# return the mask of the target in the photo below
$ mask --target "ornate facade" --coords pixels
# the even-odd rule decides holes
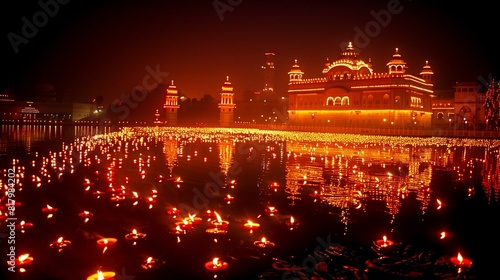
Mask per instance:
[[[219,118],[220,125],[225,127],[230,126],[234,124],[234,110],[236,106],[233,101],[234,97],[233,87],[230,81],[228,76],[222,87],[220,104],[219,102],[218,106],[220,110],[220,120]]]
[[[387,72],[375,73],[372,68],[371,62],[366,63],[361,59],[350,42],[345,51],[334,61],[327,61],[323,70],[323,77],[304,79],[304,73],[296,61],[289,73],[289,86],[288,90],[289,104],[288,116],[290,125],[373,128],[431,128],[433,88],[432,80],[433,72],[427,61],[423,67],[418,77],[407,73],[407,65],[397,49],[386,65]]]
[[[166,101],[163,107],[166,109],[166,124],[170,126],[174,126],[177,125],[178,121],[178,110],[180,106],[178,103],[178,97],[179,99],[177,87],[174,85],[174,81],[172,79],[171,85],[169,85],[166,91]]]

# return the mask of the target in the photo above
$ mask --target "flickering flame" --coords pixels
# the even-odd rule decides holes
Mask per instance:
[[[436,199],[436,200],[438,204],[437,210],[438,209],[440,209],[442,205],[442,202],[438,199]]]
[[[214,266],[215,267],[220,265],[219,262],[219,258],[214,258],[212,262]]]
[[[104,239],[103,242],[104,244],[108,244],[108,239]]]
[[[175,226],[177,227],[175,228],[177,232],[178,232],[182,231],[181,227],[178,225],[179,226]]]
[[[294,224],[295,221],[292,215],[290,218],[290,224]]]
[[[86,215],[89,215],[91,213],[88,211],[84,211],[82,212]]]
[[[221,217],[220,216],[217,212],[214,211],[214,213],[216,216],[218,222],[221,223],[222,221]]]
[[[134,228],[132,232],[135,236],[137,234],[137,230],[135,229]]]
[[[25,221],[24,220],[20,222],[20,225],[23,226],[25,225]]]
[[[47,204],[47,208],[48,210],[52,210],[54,208],[52,207],[51,206]]]
[[[252,223],[249,219],[248,222],[249,227],[253,227],[253,221]]]
[[[98,270],[97,275],[98,273],[98,280],[104,280],[104,276],[102,272],[103,271]]]
[[[271,211],[274,211],[275,209],[275,207],[271,206],[270,206],[267,208]]]
[[[29,255],[30,254],[24,254],[22,255],[18,258],[20,262],[24,262],[27,258],[28,260]]]
[[[463,258],[461,254],[459,253],[458,252],[457,259],[461,265],[463,262]]]
[[[383,238],[384,244],[387,243],[387,238],[384,234]]]
[[[153,258],[151,257],[150,256],[147,260],[147,263],[151,263],[151,262]]]
[[[262,243],[265,243],[266,242],[266,238],[264,236],[261,240]]]
[[[57,243],[61,243],[63,241],[63,237],[59,237],[61,238],[58,238]]]
[[[441,232],[441,234],[440,239],[444,239],[446,236],[446,232],[445,231]]]
[[[191,215],[192,214],[187,214],[189,215],[189,219],[192,221],[194,221],[194,217],[197,216],[195,214]]]

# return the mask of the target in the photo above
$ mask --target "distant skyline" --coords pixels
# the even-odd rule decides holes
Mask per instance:
[[[88,101],[101,94],[107,105],[138,86],[151,87],[160,79],[167,85],[173,79],[181,93],[191,98],[200,98],[207,93],[218,100],[222,83],[228,75],[237,94],[261,89],[265,84],[261,67],[265,62],[264,52],[276,53],[276,91],[286,93],[287,73],[296,58],[305,74],[304,78],[320,77],[326,58],[335,59],[341,54],[341,43],[353,41],[366,62],[371,59],[375,72],[385,72],[387,63],[397,47],[409,66],[408,72],[418,76],[427,59],[434,72],[436,90],[449,89],[457,82],[481,81],[499,75],[499,53],[494,42],[498,25],[494,9],[483,1],[465,4],[454,2],[452,6],[436,1],[254,1],[247,0],[169,1],[151,0],[139,1],[113,1],[43,0],[39,1],[2,1],[2,65],[1,86],[11,85],[19,89],[45,79],[54,85],[55,90],[75,101]],[[156,78],[151,71],[159,73]],[[35,29],[29,30],[29,23]]]

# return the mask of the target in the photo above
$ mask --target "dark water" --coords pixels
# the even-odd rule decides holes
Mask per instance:
[[[357,279],[352,270],[367,279],[389,279],[366,271],[366,261],[380,256],[372,249],[373,242],[385,236],[423,254],[446,260],[460,253],[474,262],[466,274],[447,273],[447,277],[429,279],[451,279],[459,277],[490,279],[496,275],[499,230],[495,226],[499,217],[498,140],[479,140],[364,136],[246,130],[200,129],[169,129],[147,128],[94,136],[96,129],[79,127],[2,127],[2,183],[8,186],[9,169],[16,169],[15,200],[22,204],[15,208],[16,223],[23,221],[34,223],[32,228],[14,231],[16,256],[28,253],[35,259],[25,272],[7,270],[8,238],[1,239],[3,260],[2,272],[13,279],[85,279],[99,270],[116,272],[115,279],[219,279],[257,279],[264,274],[269,279],[310,279],[321,259],[317,254],[333,246],[345,246],[353,256],[342,258],[343,266],[328,262],[331,279]],[[205,231],[213,226],[205,215],[206,210],[216,211],[229,225],[225,234],[210,234]],[[190,214],[203,219],[182,235],[171,234],[175,226]],[[216,257],[227,262],[228,268],[216,274],[207,271],[203,265]],[[158,269],[144,270],[140,265],[149,257],[161,259],[166,263]],[[304,273],[272,268],[277,259],[285,261]],[[105,237],[117,239],[117,245],[103,250],[95,241]],[[124,237],[134,229],[147,235],[134,244]],[[276,244],[274,248],[258,249],[253,243],[264,237]],[[61,236],[72,244],[60,251],[49,246]],[[242,227],[249,220],[261,226],[251,232]],[[48,205],[58,210],[50,217],[41,210]],[[88,210],[94,215],[87,221],[77,215]],[[2,237],[11,234],[6,223],[2,223]],[[182,210],[178,216],[168,214],[166,210],[175,208]],[[265,211],[270,205],[279,211],[273,216]],[[291,230],[287,223],[293,217],[297,226]],[[227,194],[235,198],[228,203]],[[86,178],[92,183],[87,190]],[[444,230],[446,238],[439,239]]]

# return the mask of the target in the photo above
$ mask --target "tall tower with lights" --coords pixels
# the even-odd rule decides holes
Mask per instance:
[[[178,104],[178,92],[177,88],[174,84],[174,82],[172,79],[171,85],[168,86],[166,94],[166,101],[163,107],[166,109],[166,124],[172,126],[178,125],[177,124],[177,119],[178,110],[180,106]]]
[[[264,73],[264,87],[263,92],[266,93],[273,93],[274,91],[274,83],[275,67],[274,62],[275,54],[273,53],[267,52],[269,53],[265,53],[265,64],[262,68]]]
[[[233,87],[230,81],[228,75],[222,87],[220,104],[219,102],[218,106],[220,110],[220,117],[219,121],[221,126],[227,127],[232,125],[234,122],[234,110],[236,106],[233,102],[234,96]]]

